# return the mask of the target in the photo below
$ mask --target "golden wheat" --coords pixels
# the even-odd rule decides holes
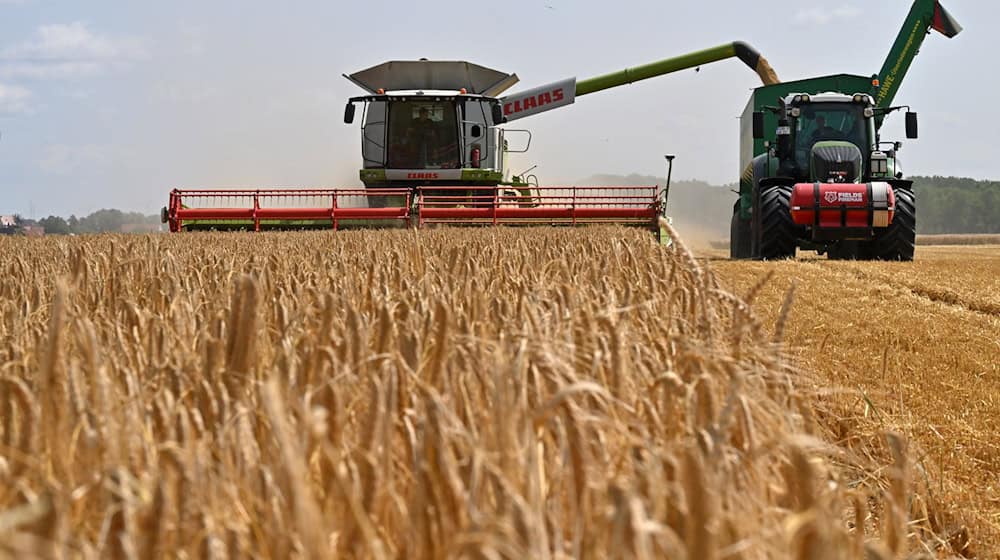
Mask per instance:
[[[457,230],[0,239],[0,412],[0,554],[11,557],[510,558],[845,558],[951,549],[950,533],[925,512],[938,506],[934,496],[911,475],[911,451],[900,437],[861,427],[839,442],[830,427],[845,420],[821,405],[822,387],[783,358],[782,330],[794,331],[796,316],[789,291],[773,339],[747,301],[731,293],[683,248],[663,249],[643,232],[599,227],[585,230]],[[765,289],[760,282],[750,287],[748,301]]]

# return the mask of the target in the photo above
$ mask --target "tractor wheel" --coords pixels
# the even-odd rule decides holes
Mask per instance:
[[[750,221],[740,219],[740,200],[737,200],[734,207],[731,223],[730,248],[730,258],[735,259],[746,259],[751,257],[751,225]]]
[[[795,258],[797,243],[797,227],[792,219],[790,211],[790,202],[792,187],[787,185],[778,185],[769,188],[760,195],[760,227],[759,258],[766,260],[775,260],[791,258]]]
[[[881,232],[868,246],[870,257],[877,260],[896,261],[912,261],[914,256],[916,224],[916,211],[915,194],[910,190],[900,188],[895,190],[896,200],[896,208],[894,218],[890,226]]]

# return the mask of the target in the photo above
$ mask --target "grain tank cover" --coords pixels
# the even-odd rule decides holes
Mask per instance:
[[[416,61],[389,61],[355,73],[344,76],[370,93],[375,93],[379,88],[387,91],[410,90],[457,90],[464,88],[470,93],[494,97],[518,82],[517,76],[464,61],[440,61],[418,60]]]

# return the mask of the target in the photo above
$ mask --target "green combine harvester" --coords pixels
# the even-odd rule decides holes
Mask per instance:
[[[741,118],[741,170],[739,198],[734,204],[730,242],[732,258],[779,259],[794,257],[798,248],[826,253],[831,259],[913,260],[916,225],[916,203],[911,181],[905,180],[898,157],[900,142],[884,142],[879,131],[888,114],[906,108],[906,137],[917,138],[917,115],[907,107],[891,106],[905,75],[930,29],[951,38],[962,30],[937,0],[915,0],[880,72],[871,76],[840,74],[769,85],[755,89]]]

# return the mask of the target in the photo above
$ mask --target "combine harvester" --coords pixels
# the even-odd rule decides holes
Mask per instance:
[[[740,195],[734,206],[731,228],[731,258],[778,259],[795,257],[797,248],[827,253],[830,259],[913,260],[917,209],[911,181],[904,179],[897,155],[901,143],[883,142],[879,131],[887,114],[906,108],[906,137],[917,138],[917,116],[906,107],[891,106],[904,77],[926,36],[932,28],[950,38],[962,30],[937,0],[915,0],[880,72],[870,77],[842,74],[763,86],[754,91],[741,118],[741,164]]]
[[[736,56],[759,75],[765,85],[779,83],[768,62],[746,43],[736,42],[585,80],[567,79],[515,94],[497,97],[518,81],[517,76],[462,61],[389,61],[346,77],[368,93],[348,100],[344,122],[353,123],[358,105],[362,106],[362,189],[289,189],[173,190],[161,216],[172,232],[199,229],[286,229],[380,227],[396,224],[418,227],[428,224],[475,225],[557,225],[618,224],[642,226],[662,235],[657,221],[665,212],[667,187],[540,187],[533,175],[508,176],[506,154],[528,150],[530,131],[503,129],[502,124],[571,104],[580,96]],[[513,135],[521,135],[525,142],[522,149],[508,148]]]

